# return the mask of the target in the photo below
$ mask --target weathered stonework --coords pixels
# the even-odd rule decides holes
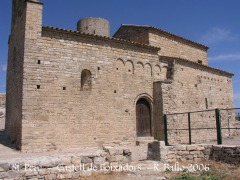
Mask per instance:
[[[182,162],[200,162],[204,160],[210,160],[221,161],[226,163],[235,164],[239,164],[240,162],[240,151],[239,146],[230,146],[210,145],[205,144],[201,145],[185,145],[168,147],[164,147],[161,152],[162,156],[162,157],[161,161],[169,163]]]
[[[174,73],[171,84],[161,85],[164,89],[163,91],[168,92],[163,97],[163,106],[166,113],[189,112],[203,110],[213,110],[207,112],[191,113],[191,121],[192,135],[192,142],[197,144],[206,142],[207,141],[216,140],[216,121],[215,108],[225,109],[229,109],[233,108],[233,96],[231,75],[229,76],[223,72],[212,70],[207,67],[201,66],[200,68],[197,63],[188,62],[182,59],[175,59],[164,57],[161,58],[174,61],[172,68]],[[168,129],[188,129],[188,113],[177,115],[168,115]],[[174,130],[169,132],[169,140],[170,144],[186,144],[189,142],[188,135],[188,130]],[[235,120],[234,110],[227,111],[221,111],[222,121],[222,128],[226,128],[228,127],[235,128],[234,124]],[[222,136],[226,137],[234,134],[234,129],[229,134],[227,130],[222,130]],[[207,128],[201,130],[198,128]]]
[[[14,20],[9,45],[9,49],[6,112],[6,132],[21,151],[34,152],[50,151],[55,150],[60,151],[66,147],[70,149],[90,147],[102,147],[103,144],[115,142],[137,142],[137,119],[140,115],[135,113],[139,99],[145,99],[145,104],[149,110],[149,135],[158,140],[163,140],[163,114],[168,113],[206,109],[205,104],[205,99],[212,103],[208,108],[233,108],[232,85],[231,78],[233,74],[212,68],[207,66],[207,47],[174,35],[163,33],[155,29],[146,29],[142,31],[140,27],[133,38],[128,39],[132,33],[128,34],[124,32],[126,37],[121,36],[121,29],[116,33],[115,38],[107,37],[75,31],[42,26],[42,6],[40,2],[29,0],[21,4],[22,10],[21,16],[15,16],[15,5],[13,9]],[[201,60],[204,65],[195,62]],[[101,161],[98,157],[95,162]]]
[[[0,159],[0,179],[42,179],[46,180],[63,179],[77,179],[93,175],[119,173],[124,172],[141,174],[150,173],[154,173],[156,164],[163,166],[180,163],[188,163],[195,164],[204,162],[206,160],[214,160],[232,164],[240,164],[240,146],[228,146],[206,145],[191,145],[173,146],[169,147],[164,145],[164,142],[155,142],[152,144],[150,143],[146,153],[145,146],[140,145],[137,150],[129,143],[127,150],[124,145],[104,146],[104,149],[95,150],[90,153],[75,153],[47,155],[42,155],[30,157],[23,157],[4,159]],[[150,167],[146,169],[144,167],[144,163],[152,162],[149,160],[154,160]],[[147,161],[136,162],[136,160],[141,160],[139,159]],[[167,171],[163,167],[161,171]],[[134,169],[139,167],[142,170]]]
[[[4,129],[5,129],[5,107],[6,95],[4,94],[0,94],[0,131]]]
[[[194,62],[202,61],[202,64],[208,65],[207,57],[207,53],[208,47],[175,35],[165,31],[150,26],[132,25],[122,25],[119,29],[114,35],[114,37],[146,44],[152,45],[157,47],[161,47],[161,51],[159,51],[159,55],[161,56],[165,56],[179,58],[187,59]]]
[[[131,154],[124,154],[123,155],[123,151],[128,151],[126,149],[118,154],[110,155],[107,151],[99,150],[91,153],[79,153],[60,155],[46,155],[44,156],[12,159],[4,160],[0,160],[0,179],[43,179],[47,180],[62,179],[78,179],[82,177],[90,176],[96,174],[106,174],[114,172],[114,168],[111,169],[110,167],[126,166],[126,165],[130,164],[130,160]],[[109,161],[109,157],[115,157],[114,160]]]

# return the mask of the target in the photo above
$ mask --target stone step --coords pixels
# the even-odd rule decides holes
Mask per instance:
[[[152,137],[138,137],[136,143],[137,146],[148,146],[148,144],[150,144],[158,140],[154,140],[154,138]]]
[[[160,161],[161,159],[161,146],[165,146],[164,142],[161,142],[156,140],[155,141],[153,137],[141,137],[136,139],[138,140],[136,141],[135,141],[119,144],[108,144],[103,146],[104,150],[111,152],[123,152],[123,150],[129,150],[130,153],[131,151],[131,161],[138,161],[151,160]],[[112,154],[117,154],[115,153],[109,153]]]
[[[137,141],[154,141],[154,137],[137,137]]]

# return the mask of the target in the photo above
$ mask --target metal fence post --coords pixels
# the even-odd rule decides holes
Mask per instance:
[[[189,112],[188,115],[188,122],[189,136],[189,143],[191,146],[192,142],[191,131],[191,117]]]
[[[221,126],[221,122],[220,109],[215,109],[216,118],[216,122],[217,134],[217,141],[218,145],[222,144],[222,137]]]
[[[167,114],[164,114],[164,133],[165,141],[165,145],[168,146],[169,145],[168,140],[168,133],[167,120]]]

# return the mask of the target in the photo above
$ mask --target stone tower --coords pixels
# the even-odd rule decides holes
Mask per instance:
[[[6,112],[6,123],[5,127],[7,135],[11,138],[12,142],[15,142],[18,148],[21,149],[22,144],[21,141],[24,138],[22,134],[24,128],[23,121],[24,114],[22,110],[24,103],[24,70],[25,68],[24,63],[27,67],[28,55],[28,47],[32,45],[37,37],[41,35],[42,23],[42,4],[36,0],[12,0],[12,13],[11,32],[9,42],[8,62],[7,81]]]
[[[77,27],[78,31],[85,33],[93,34],[103,36],[109,37],[110,35],[110,27],[109,22],[105,19],[97,17],[91,17],[87,18],[84,18],[78,21]]]

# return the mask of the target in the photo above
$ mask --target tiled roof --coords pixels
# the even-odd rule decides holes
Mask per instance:
[[[58,32],[72,34],[81,36],[85,36],[86,37],[98,39],[111,41],[120,43],[129,45],[133,45],[134,46],[146,48],[156,50],[160,50],[160,48],[158,47],[153,46],[145,44],[125,40],[111,37],[102,36],[93,34],[85,33],[79,31],[69,30],[61,28],[59,28],[48,26],[43,26],[42,29],[45,30]]]
[[[151,29],[167,35],[174,38],[182,41],[186,43],[189,43],[196,46],[204,49],[207,50],[210,48],[206,46],[196,42],[190,40],[185,38],[171,33],[167,31],[161,30],[163,29],[156,28],[152,26],[144,25],[140,25],[126,24],[122,24],[121,27],[135,27],[142,28]]]
[[[215,68],[202,64],[200,64],[196,62],[191,61],[186,59],[176,57],[160,56],[160,59],[165,60],[169,60],[167,59],[171,60],[175,60],[184,62],[192,64],[197,66],[200,67],[205,68],[203,69],[214,71],[228,76],[232,76],[231,77],[235,75],[229,72],[225,71]]]

